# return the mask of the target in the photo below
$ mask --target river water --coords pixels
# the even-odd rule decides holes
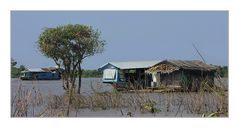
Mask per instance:
[[[62,95],[64,92],[63,85],[63,81],[61,80],[46,80],[33,81],[21,80],[17,78],[12,78],[11,81],[11,94],[13,97],[21,84],[21,86],[22,88],[27,89],[32,89],[33,87],[39,89],[40,92],[44,95],[49,95],[47,94],[56,95]],[[106,84],[102,83],[102,79],[100,78],[82,78],[81,93],[81,94],[85,95],[89,95],[94,92],[92,92],[92,88],[93,88],[100,92],[112,91],[113,88],[112,87],[110,84]],[[77,78],[76,83],[78,83],[78,79]]]
[[[177,96],[177,93],[170,94],[164,93],[147,93],[146,95],[155,101],[156,101],[156,108],[160,108],[161,112],[157,113],[152,113],[154,114],[148,112],[144,113],[140,112],[138,108],[134,110],[127,108],[112,108],[104,110],[100,109],[96,110],[92,110],[89,108],[80,109],[76,112],[77,111],[71,111],[71,116],[73,117],[77,116],[78,117],[128,117],[127,113],[131,112],[133,117],[176,117],[174,116],[181,117],[198,117],[202,116],[202,113],[200,114],[191,113],[188,108],[195,108],[198,106],[187,106],[191,103],[183,105],[182,106],[180,100],[184,100],[184,102],[195,102],[192,100],[199,100],[197,99],[191,99],[198,94],[194,93],[184,93],[186,94],[179,93]],[[64,90],[62,86],[63,82],[62,80],[40,81],[21,81],[23,80],[13,78],[11,81],[11,99],[15,96],[20,85],[24,89],[28,89],[30,90],[34,88],[39,89],[39,90],[43,96],[54,95],[58,95],[60,96],[64,94]],[[89,96],[94,94],[93,88],[99,92],[112,92],[113,89],[111,85],[102,83],[102,78],[82,78],[81,95]],[[209,93],[200,98],[204,98],[203,102],[209,102],[205,104],[209,105],[211,106],[204,106],[207,111],[212,111],[212,112],[217,110],[216,106],[220,106],[217,97]],[[133,94],[123,94],[126,98],[130,95],[135,95]],[[171,110],[167,110],[167,106],[170,106]],[[228,103],[228,99],[226,99],[225,103]],[[228,83],[226,79],[226,83]]]

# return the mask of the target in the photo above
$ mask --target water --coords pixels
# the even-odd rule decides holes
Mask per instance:
[[[12,78],[11,81],[11,95],[14,96],[17,90],[20,85],[25,89],[32,89],[33,87],[38,88],[43,95],[49,95],[47,94],[58,95],[62,95],[64,92],[63,86],[63,82],[62,80],[58,80],[36,81],[23,81],[17,78]],[[102,83],[102,78],[82,78],[81,93],[83,95],[89,95],[93,93],[92,87],[98,91],[99,92],[104,92],[106,91],[111,92],[113,88],[112,87],[110,84],[106,84]],[[228,80],[227,78],[223,78],[222,81],[226,89],[228,89]],[[218,80],[215,79],[215,84],[219,84]],[[78,79],[77,78],[76,83],[78,83]]]
[[[13,99],[17,93],[17,91],[21,85],[22,90],[32,90],[33,88],[38,89],[41,93],[45,101],[48,101],[47,96],[57,95],[59,96],[63,95],[65,91],[64,92],[63,85],[63,81],[61,80],[47,80],[31,81],[21,80],[17,78],[12,78],[11,81],[11,100],[13,100]],[[101,78],[82,78],[81,82],[81,95],[91,95],[95,92],[91,89],[93,88],[94,89],[98,92],[111,92],[113,88],[112,87],[110,84],[103,84]],[[100,115],[104,116],[101,111],[95,112],[95,114],[94,114],[90,111],[86,111],[88,110],[87,108],[85,112],[84,110],[79,110],[79,112],[83,114],[80,115],[86,115],[90,116],[95,115],[95,116]],[[45,109],[41,107],[36,107],[34,111],[36,112],[34,113],[39,113],[43,111]],[[30,109],[29,112],[28,116],[32,117],[32,109]],[[109,115],[115,115],[114,113],[110,113]],[[77,78],[76,83],[78,83],[78,79]],[[10,108],[13,110],[14,110],[14,108]]]
[[[178,93],[169,94],[165,93],[146,93],[145,95],[156,102],[156,107],[162,111],[158,113],[151,113],[147,112],[143,113],[138,109],[140,108],[135,109],[129,108],[108,108],[105,110],[100,109],[94,110],[89,109],[91,108],[83,108],[78,110],[77,112],[74,110],[71,111],[70,115],[74,117],[76,116],[79,117],[128,117],[127,113],[131,112],[133,117],[176,117],[174,116],[181,117],[199,117],[203,114],[196,114],[190,113],[187,105],[180,105],[180,100],[183,98],[184,102],[191,101],[192,97],[195,100],[194,95],[195,97],[196,93],[184,93],[186,94]],[[23,81],[19,79],[11,79],[11,97],[15,96],[18,89],[21,84],[23,89],[27,89],[32,90],[32,88],[40,89],[39,90],[43,96],[54,95],[64,95],[64,90],[62,86],[63,82],[62,80],[40,81]],[[82,78],[81,95],[93,95],[94,92],[92,88],[99,92],[112,92],[113,87],[109,84],[103,84],[101,78]],[[204,98],[206,103],[207,101],[210,106],[204,106],[210,111],[216,111],[216,107],[217,101],[212,94],[208,93]],[[136,94],[133,93],[123,93],[123,97],[129,97]],[[39,109],[39,112],[42,112],[44,108],[34,108],[37,114],[37,109]],[[167,110],[167,106],[170,106],[170,111]],[[228,83],[226,79],[224,83]],[[76,83],[79,81],[77,79]],[[125,98],[128,100],[130,98]]]
[[[56,95],[62,95],[64,92],[63,85],[63,81],[61,80],[52,80],[28,81],[24,81],[16,78],[12,78],[11,81],[11,97],[12,95],[13,97],[21,84],[22,88],[27,89],[37,88],[43,95],[49,95],[47,94]],[[85,95],[89,95],[93,93],[92,87],[98,91],[101,92],[110,91],[108,92],[112,91],[112,86],[109,84],[103,84],[101,78],[82,78],[81,93],[81,94]],[[77,84],[78,82],[78,78],[76,82]]]

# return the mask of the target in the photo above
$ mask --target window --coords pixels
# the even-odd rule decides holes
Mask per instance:
[[[103,79],[115,79],[116,71],[116,69],[105,69],[103,72]]]

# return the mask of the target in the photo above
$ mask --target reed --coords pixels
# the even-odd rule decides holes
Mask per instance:
[[[16,94],[12,99],[11,108],[11,116],[14,117],[26,117],[31,113],[32,116],[35,116],[35,107],[40,106],[43,104],[43,97],[41,93],[38,89],[34,88],[30,89],[32,90],[26,89],[25,89],[20,85]]]
[[[73,90],[70,96],[68,92],[60,96],[48,94],[47,96],[42,96],[41,92],[37,88],[29,89],[25,89],[20,85],[16,94],[12,99],[11,105],[12,109],[11,114],[12,117],[66,117],[79,116],[81,115],[77,112],[82,109],[89,109],[93,111],[102,110],[119,109],[122,114],[122,109],[128,108],[127,109],[131,116],[135,115],[135,112],[147,113],[151,113],[157,116],[157,113],[174,113],[174,116],[183,115],[183,113],[188,113],[200,117],[205,116],[203,117],[228,116],[228,93],[220,89],[208,86],[205,83],[204,87],[211,91],[207,91],[206,92],[204,88],[197,92],[175,92],[153,93],[143,93],[136,90],[132,92],[120,92],[116,90],[109,92],[103,92],[92,87],[93,93],[90,95],[81,95],[77,93]],[[69,100],[72,102],[69,105]],[[39,111],[34,111],[37,109]],[[208,115],[213,114],[210,116]]]

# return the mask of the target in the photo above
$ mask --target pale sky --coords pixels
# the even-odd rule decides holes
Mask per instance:
[[[205,59],[208,64],[228,65],[228,11],[64,11],[11,11],[11,57],[17,61],[19,65],[24,65],[29,68],[35,68],[53,66],[55,65],[53,61],[42,55],[37,49],[36,44],[39,35],[44,27],[54,27],[66,24],[83,24],[93,26],[94,29],[98,29],[102,32],[102,37],[106,42],[105,51],[101,54],[96,55],[85,59],[82,67],[86,69],[96,69],[105,63],[113,61],[158,60],[171,59],[192,60],[201,59],[199,55],[196,52],[192,45],[194,43]]]

